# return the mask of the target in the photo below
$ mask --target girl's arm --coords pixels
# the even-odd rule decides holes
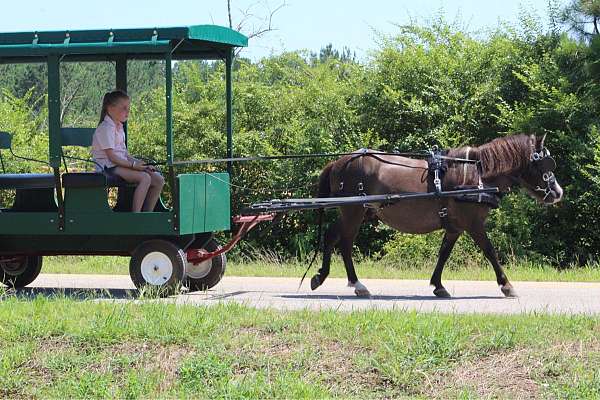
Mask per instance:
[[[146,167],[143,162],[132,157],[128,155],[126,158],[124,158],[116,154],[113,149],[104,149],[110,161],[118,166],[142,171],[146,169]]]

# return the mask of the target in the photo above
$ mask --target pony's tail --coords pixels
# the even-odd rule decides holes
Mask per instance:
[[[326,197],[330,197],[331,195],[330,185],[331,185],[330,179],[331,171],[333,167],[334,163],[328,163],[321,173],[319,179],[319,183],[317,197],[321,198]],[[315,247],[315,253],[311,262],[311,266],[312,265],[320,248],[321,242],[322,225],[323,219],[324,209],[318,209],[318,227],[316,240]]]
[[[326,197],[330,196],[330,176],[334,163],[332,162],[327,164],[321,173],[319,179],[318,192],[317,197]]]
[[[330,177],[334,162],[330,162],[332,163],[327,164],[321,173],[319,179],[319,183],[317,197],[321,198],[326,197],[330,197],[331,193],[330,186]],[[318,209],[318,227],[316,240],[315,247],[315,253],[312,260],[310,266],[313,263],[320,248],[321,242],[322,225],[323,219],[324,209]]]
[[[315,261],[321,247],[322,225],[323,219],[324,209],[317,209],[318,217],[318,225],[317,234],[315,240],[314,251],[313,256],[311,260],[307,269],[301,279],[298,289],[299,290],[308,272],[311,268]],[[317,197],[326,197],[330,196],[330,174],[333,164],[334,163],[329,163],[320,174],[319,181]]]

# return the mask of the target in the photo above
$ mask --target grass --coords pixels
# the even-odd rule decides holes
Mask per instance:
[[[0,306],[0,397],[19,398],[169,398],[178,397],[213,398],[591,398],[600,393],[600,319],[594,317],[526,315],[520,316],[451,315],[393,311],[364,311],[351,313],[259,310],[234,304],[224,304],[211,307],[195,307],[143,301],[137,303],[80,301],[64,296],[27,298],[4,295]]]
[[[600,281],[600,269],[597,265],[559,270],[549,265],[545,265],[524,261],[509,262],[505,267],[509,279],[513,281],[571,281],[594,282]],[[59,256],[44,258],[43,273],[105,274],[128,274],[129,259],[125,257],[93,257]],[[433,270],[435,260],[411,262],[407,262],[402,265],[392,265],[388,263],[369,260],[364,260],[356,264],[356,271],[360,278],[403,279],[429,279]],[[293,262],[285,262],[272,258],[263,257],[260,261],[228,262],[226,275],[234,276],[301,277],[309,263]],[[480,262],[469,262],[465,267],[458,267],[457,263],[451,264],[445,269],[443,276],[445,280],[496,280],[492,268],[485,260]],[[345,270],[340,260],[336,258],[332,264],[330,277],[345,277]]]

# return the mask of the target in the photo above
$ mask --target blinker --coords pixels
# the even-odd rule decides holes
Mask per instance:
[[[537,161],[540,170],[546,172],[550,171],[554,171],[556,169],[557,165],[555,161],[552,157],[548,155],[548,156],[544,157],[538,161]]]

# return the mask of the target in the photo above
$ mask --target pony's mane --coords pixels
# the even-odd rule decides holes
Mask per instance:
[[[529,135],[518,134],[510,136],[497,138],[492,141],[477,147],[472,147],[469,151],[469,159],[481,161],[482,175],[482,179],[492,178],[501,175],[508,175],[527,167],[531,151],[531,140]],[[451,157],[456,157],[461,158],[466,157],[467,147],[463,147],[455,149],[451,149],[448,154]]]

